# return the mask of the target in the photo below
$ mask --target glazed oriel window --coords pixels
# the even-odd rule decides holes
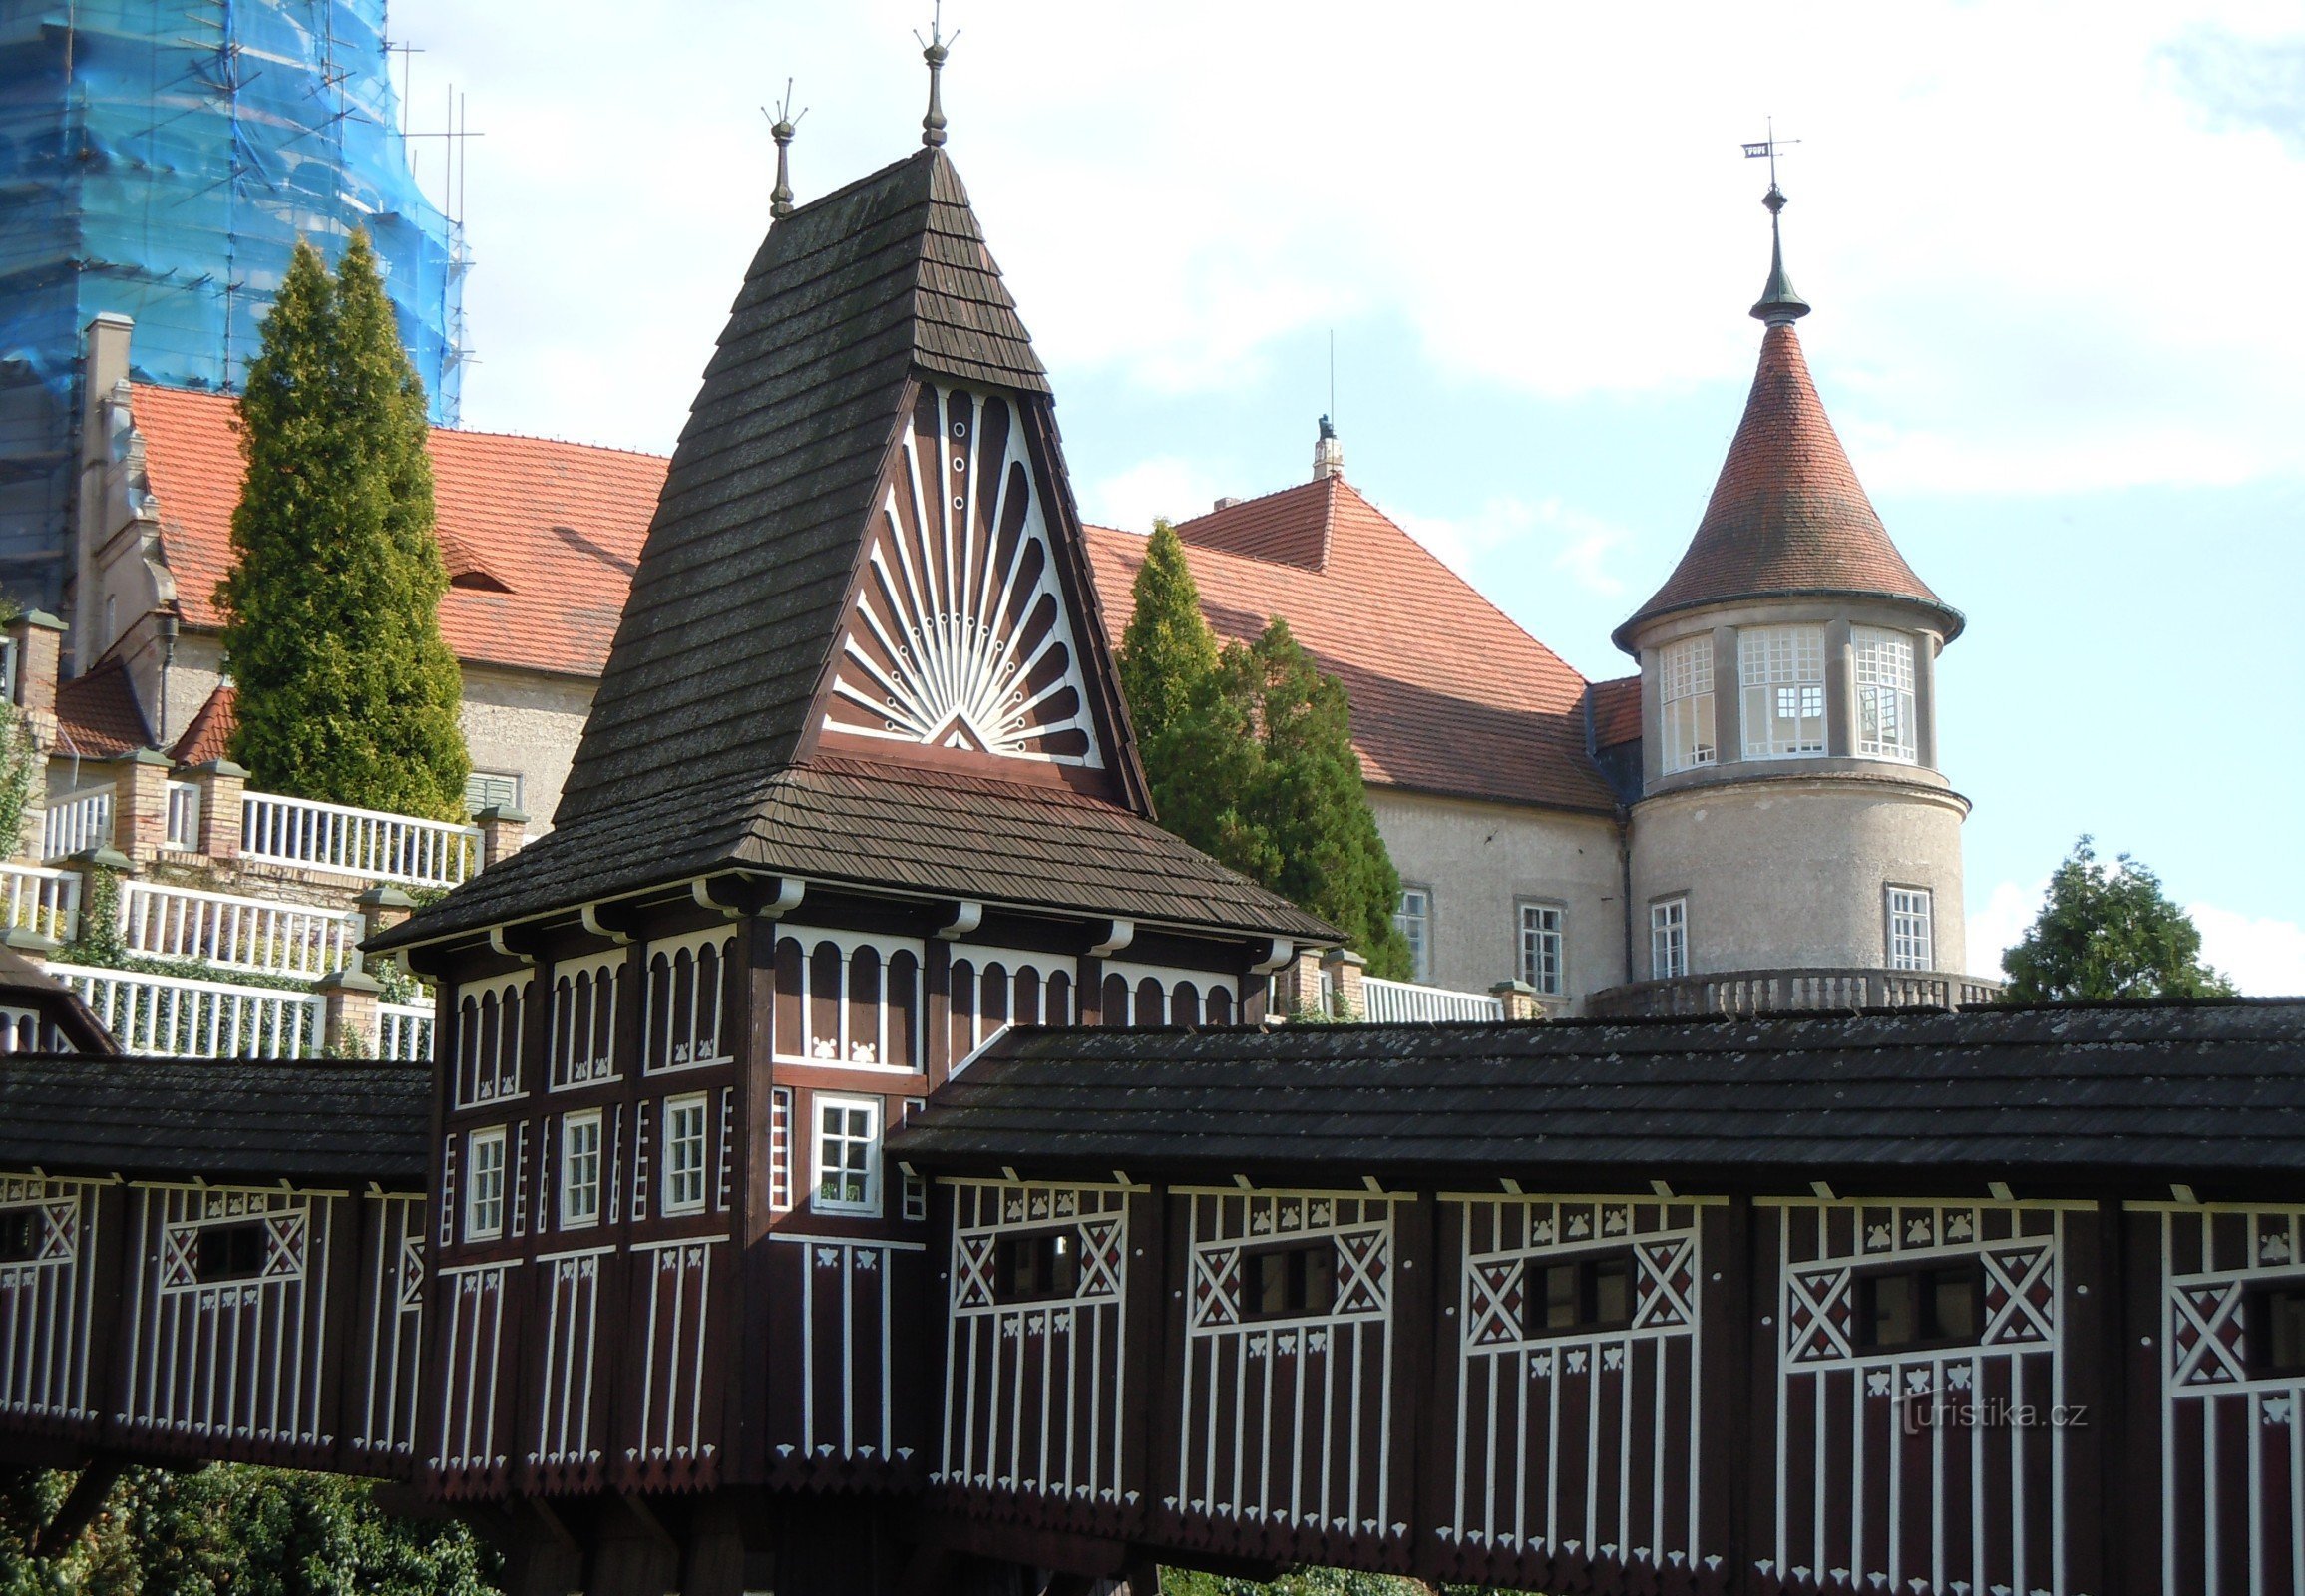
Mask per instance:
[[[1855,661],[1857,753],[1862,756],[1906,762],[1917,761],[1914,640],[1910,635],[1873,628],[1856,628],[1852,633]]]
[[[1663,763],[1666,774],[1712,764],[1717,761],[1714,697],[1714,642],[1710,633],[1673,643],[1663,651],[1660,670],[1660,695],[1663,724]]]
[[[1786,625],[1745,628],[1737,633],[1744,755],[1748,760],[1822,755],[1826,751],[1824,633],[1823,625]]]
[[[702,1093],[670,1098],[665,1103],[663,1124],[664,1210],[667,1214],[696,1212],[703,1208],[705,1200],[706,1098]]]

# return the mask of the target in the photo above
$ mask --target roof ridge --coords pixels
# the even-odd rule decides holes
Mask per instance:
[[[598,453],[621,455],[657,462],[667,462],[670,456],[642,449],[499,429],[436,425],[428,427],[429,434],[478,439],[498,439],[526,443],[538,443]],[[228,408],[236,421],[239,409],[239,395],[219,390],[194,389],[172,384],[136,381],[130,384],[132,393],[158,393],[172,397],[184,397]]]

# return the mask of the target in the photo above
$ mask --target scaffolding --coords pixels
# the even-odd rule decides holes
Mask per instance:
[[[133,370],[139,380],[196,389],[235,390],[297,238],[308,237],[332,257],[355,226],[368,229],[384,266],[403,338],[439,423],[454,424],[461,382],[462,283],[468,266],[460,224],[422,192],[411,169],[385,34],[385,0],[11,0],[0,12],[0,584],[23,601],[54,605],[69,566],[68,526],[83,329],[100,311],[134,317]]]

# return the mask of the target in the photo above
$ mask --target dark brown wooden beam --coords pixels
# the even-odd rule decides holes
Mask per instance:
[[[34,1532],[29,1549],[35,1557],[46,1559],[61,1554],[99,1512],[129,1462],[118,1453],[101,1453],[84,1467],[53,1518]]]

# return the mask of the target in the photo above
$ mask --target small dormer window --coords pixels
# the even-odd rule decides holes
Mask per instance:
[[[1854,628],[1852,634],[1855,668],[1857,753],[1861,756],[1911,763],[1917,761],[1914,639],[1908,634],[1872,628]]]
[[[1755,760],[1820,755],[1826,752],[1824,638],[1823,625],[1788,625],[1745,628],[1737,633],[1744,758]]]
[[[1668,774],[1717,762],[1714,697],[1714,641],[1708,634],[1675,642],[1663,651],[1660,670],[1663,725],[1663,767]]]

